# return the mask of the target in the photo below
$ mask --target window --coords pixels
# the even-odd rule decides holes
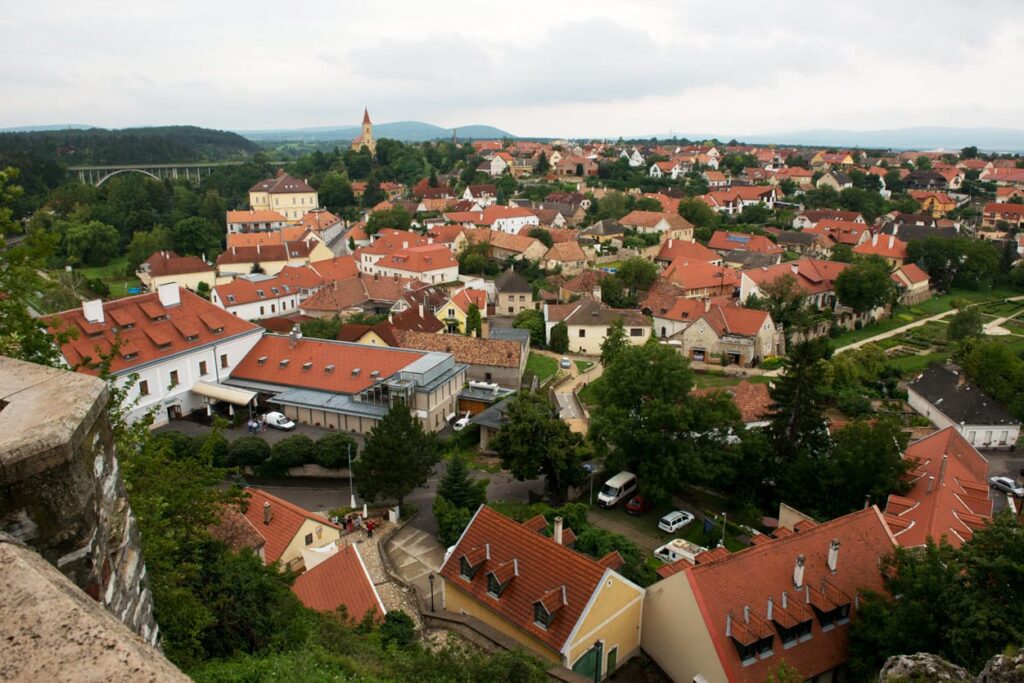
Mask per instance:
[[[460,559],[460,576],[467,580],[472,580],[482,565],[482,563],[475,566],[471,565],[466,557],[462,556]]]
[[[227,368],[228,366],[228,355],[226,354],[221,354],[220,359],[220,367],[223,368]]]
[[[542,628],[547,629],[551,624],[554,615],[549,613],[539,601],[534,604],[534,623]]]
[[[305,545],[311,545],[313,541],[313,535],[314,534],[310,533],[305,535]]]
[[[173,387],[177,386],[179,383],[179,378],[177,369],[170,372],[170,386]]]
[[[643,336],[643,328],[630,328],[630,337],[639,337]]]
[[[525,302],[526,299],[524,294],[519,296],[519,301],[521,302]]]
[[[584,329],[580,329],[578,335],[580,338],[584,338],[586,335],[586,330]]]
[[[199,362],[199,375],[206,375],[208,372],[207,366],[207,362],[204,360]]]
[[[149,391],[148,381],[142,379],[138,384],[140,396],[148,396],[150,392]]]
[[[260,306],[259,311],[259,312],[261,316],[264,315],[264,306]]]
[[[494,573],[489,573],[487,576],[487,584],[488,594],[495,598],[499,598],[508,585],[508,582],[502,583],[498,580]]]
[[[492,373],[488,372],[486,373],[485,374],[485,381],[487,382],[491,382],[492,380]]]

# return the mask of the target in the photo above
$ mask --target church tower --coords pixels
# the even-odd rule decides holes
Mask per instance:
[[[368,109],[364,107],[364,115],[362,123],[362,130],[361,135],[354,140],[351,145],[351,149],[358,152],[364,145],[370,151],[371,155],[375,156],[376,150],[376,145],[372,130],[372,123],[368,113]]]

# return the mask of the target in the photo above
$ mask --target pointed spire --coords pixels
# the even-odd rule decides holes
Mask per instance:
[[[371,124],[371,121],[368,113],[368,109],[364,106],[364,110],[363,125],[370,124]]]

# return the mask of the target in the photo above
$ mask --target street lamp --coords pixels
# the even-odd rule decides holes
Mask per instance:
[[[356,507],[356,502],[354,494],[354,487],[351,454],[351,441],[347,445],[348,463],[350,486],[350,508],[355,509]]]
[[[434,585],[435,577],[434,573],[430,573],[428,576],[430,586],[431,606],[431,612],[435,612],[434,595]]]
[[[603,644],[600,640],[595,642],[594,647],[596,654],[596,660],[594,672],[594,679],[595,683],[599,683],[601,679],[602,667]]]

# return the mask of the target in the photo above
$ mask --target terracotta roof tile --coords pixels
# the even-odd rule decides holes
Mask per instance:
[[[744,233],[739,233],[719,230],[713,233],[708,245],[709,249],[730,251],[734,250],[751,251],[764,254],[779,254],[783,252],[782,248],[766,237],[759,235]]]
[[[153,254],[141,264],[140,270],[146,270],[152,277],[208,272],[214,271],[214,267],[208,264],[199,257],[195,256],[180,256],[172,251],[161,251]]]
[[[348,615],[358,622],[369,612],[376,611],[377,620],[386,614],[386,610],[374,586],[356,546],[348,545],[329,558],[297,577],[291,590],[307,608],[324,612],[334,612],[343,605]]]
[[[745,423],[751,423],[764,420],[774,413],[773,404],[767,384],[750,382],[743,380],[734,386],[725,388],[709,388],[695,389],[692,393],[699,396],[705,396],[715,392],[722,392],[729,396],[739,410],[741,421]]]
[[[326,527],[341,528],[324,518],[260,489],[248,487],[244,490],[249,496],[244,514],[247,519],[266,541],[264,548],[265,561],[269,564],[276,562],[282,555],[307,519],[312,520]],[[270,503],[271,518],[269,524],[264,523],[264,514],[265,503]]]
[[[269,210],[237,210],[237,211],[226,211],[226,222],[230,224],[233,223],[272,223],[276,222],[283,223],[287,223],[288,219],[283,215],[278,212]]]
[[[395,335],[400,345],[404,348],[438,352],[451,353],[457,362],[467,364],[514,368],[520,367],[522,348],[518,342],[484,338],[471,337],[455,334],[434,334],[403,330],[397,330]]]

